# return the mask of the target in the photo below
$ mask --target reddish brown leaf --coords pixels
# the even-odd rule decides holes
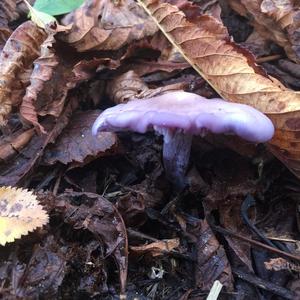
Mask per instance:
[[[138,254],[142,254],[149,253],[152,257],[163,255],[173,250],[178,247],[179,247],[180,243],[179,239],[175,237],[175,239],[162,240],[145,245],[137,246],[130,246],[130,249]]]
[[[46,33],[41,29],[36,26],[33,22],[29,21],[21,24],[13,33],[8,40],[0,55],[0,103],[1,107],[0,112],[0,124],[3,125],[8,114],[11,110],[12,105],[16,105],[12,101],[12,90],[16,83],[16,75],[25,71],[32,63],[40,54],[40,46],[46,37]]]
[[[80,52],[91,50],[116,50],[132,41],[142,39],[143,37],[152,35],[157,31],[157,27],[153,22],[134,1],[130,0],[118,1],[120,2],[97,0],[88,0],[79,8],[65,17],[62,23],[66,25],[73,23],[72,31],[62,37],[66,41],[76,48]]]
[[[100,113],[99,109],[94,111],[79,112],[75,113],[70,122],[63,132],[56,141],[56,143],[47,150],[44,157],[44,162],[51,165],[57,162],[60,162],[66,164],[73,162],[74,163],[84,164],[98,157],[109,155],[116,153],[118,148],[118,142],[116,134],[108,132],[99,133],[97,138],[92,135],[91,128],[93,123]]]
[[[55,32],[51,32],[41,46],[41,53],[39,57],[34,61],[34,68],[30,80],[30,85],[27,87],[25,96],[24,97],[20,109],[21,116],[29,123],[33,124],[36,127],[41,131],[44,132],[44,130],[39,123],[36,110],[33,103],[37,100],[38,94],[43,88],[45,83],[52,79],[53,72],[54,68],[58,65],[59,62],[55,54],[52,46],[55,41],[54,36]]]
[[[74,66],[73,71],[76,81],[82,81],[90,79],[97,73],[95,72],[99,72],[105,69],[116,69],[120,66],[120,62],[118,60],[114,60],[107,58],[95,58],[91,60],[83,60],[78,63]]]

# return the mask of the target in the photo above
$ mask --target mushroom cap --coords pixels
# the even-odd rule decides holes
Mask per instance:
[[[259,111],[247,105],[228,102],[221,99],[208,99],[192,93],[180,91],[169,93],[159,96],[142,100],[134,100],[109,108],[102,112],[95,122],[92,129],[93,134],[96,135],[98,131],[131,131],[143,133],[153,129],[163,134],[166,129],[171,130],[181,130],[189,134],[202,134],[208,131],[217,134],[234,134],[246,140],[253,142],[265,142],[271,139],[274,133],[274,126],[269,118]]]

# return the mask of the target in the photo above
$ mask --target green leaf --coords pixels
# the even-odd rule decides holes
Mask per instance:
[[[42,12],[34,8],[29,4],[27,0],[24,0],[28,8],[30,13],[30,17],[33,22],[37,24],[37,26],[42,27],[40,28],[45,28],[47,24],[51,23],[52,22],[56,22],[56,19],[52,16],[44,12]]]
[[[72,11],[80,6],[84,1],[85,0],[36,0],[34,6],[34,8],[38,10],[53,16],[58,15],[65,14]]]

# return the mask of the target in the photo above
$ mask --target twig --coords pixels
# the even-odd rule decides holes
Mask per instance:
[[[295,299],[295,294],[291,291],[283,287],[281,287],[273,283],[264,280],[256,276],[249,274],[243,272],[234,268],[232,268],[233,273],[241,279],[250,283],[258,287],[259,288],[266,290],[282,297],[286,299],[291,299],[291,300]]]
[[[277,254],[280,256],[288,258],[298,262],[300,261],[300,256],[297,256],[283,251],[273,247],[267,245],[255,240],[250,239],[237,233],[231,231],[221,227],[210,224],[211,228],[214,230],[223,234],[230,235],[238,239],[242,240],[251,244],[255,246],[259,247]]]
[[[277,60],[283,57],[282,56],[282,55],[277,54],[275,55],[265,56],[257,58],[256,59],[256,63],[260,63],[258,64],[271,61]]]

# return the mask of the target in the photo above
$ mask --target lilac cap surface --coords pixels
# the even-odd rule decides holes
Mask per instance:
[[[98,131],[132,131],[142,133],[153,130],[163,133],[165,129],[172,130],[181,130],[186,133],[195,135],[204,133],[207,131],[217,134],[234,134],[248,141],[255,142],[265,142],[271,139],[274,134],[274,127],[270,119],[262,113],[252,107],[242,104],[227,102],[221,99],[207,99],[196,94],[178,91],[147,99],[141,100],[134,100],[106,109],[96,120],[92,129],[93,134],[96,135]]]

